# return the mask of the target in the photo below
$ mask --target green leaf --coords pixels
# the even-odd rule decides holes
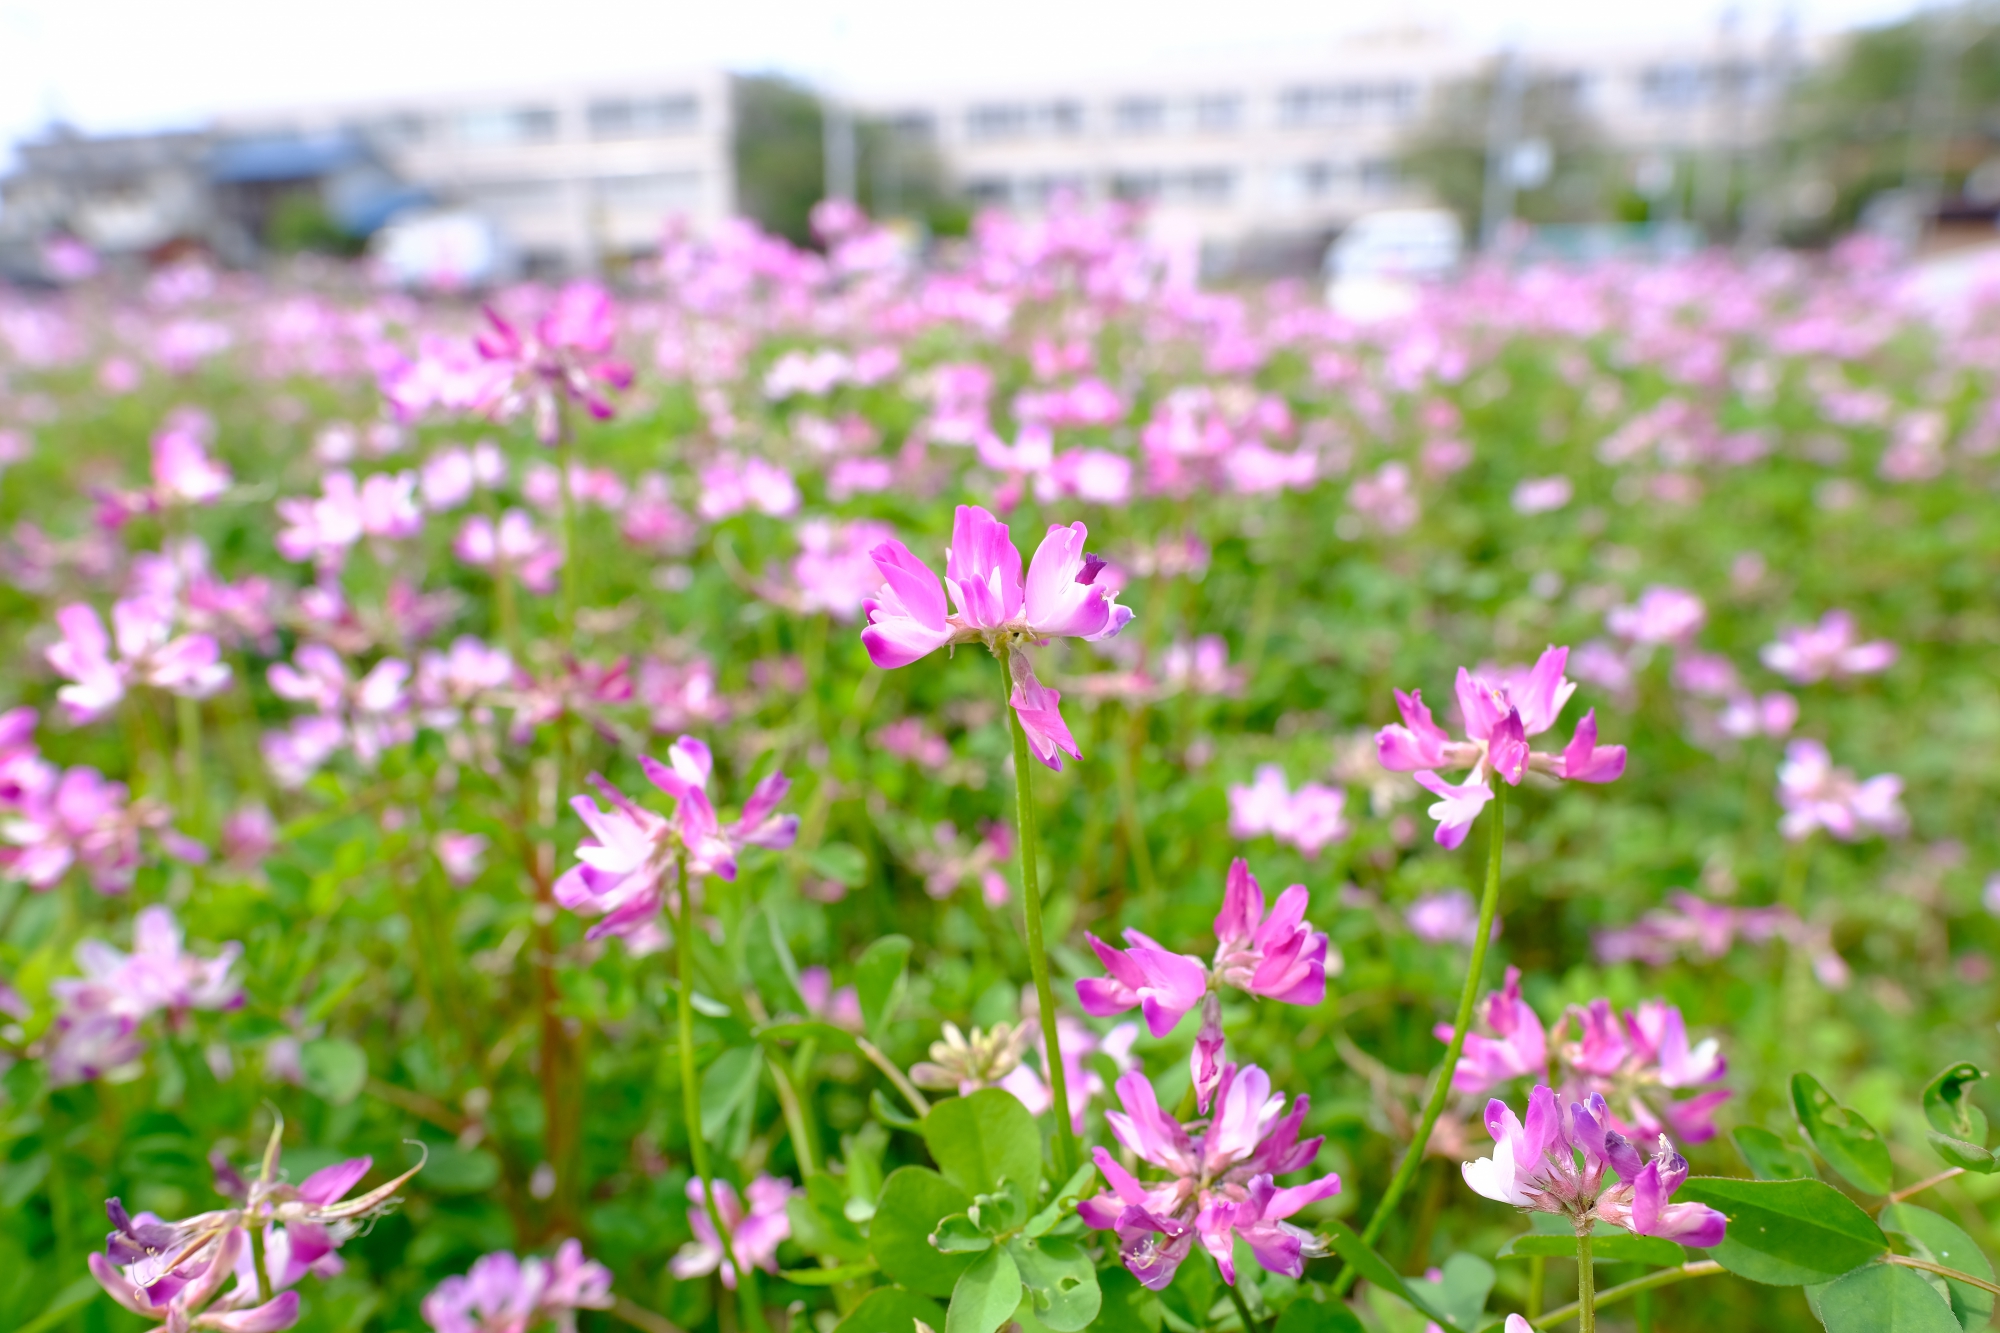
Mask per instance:
[[[1934,1151],[1949,1164],[1977,1174],[1991,1174],[2000,1168],[2000,1160],[1992,1151],[1972,1143],[1961,1140],[1935,1130],[1929,1130],[1926,1136]]]
[[[102,1289],[95,1278],[86,1275],[75,1280],[60,1290],[41,1313],[16,1329],[14,1333],[41,1333],[56,1328],[99,1295]]]
[[[789,999],[803,1004],[800,973],[785,936],[774,904],[767,903],[762,912],[765,926],[764,937],[789,989]],[[757,932],[752,931],[746,944],[755,942]]]
[[[1366,1333],[1359,1319],[1345,1303],[1337,1299],[1315,1300],[1309,1295],[1303,1294],[1288,1306],[1278,1318],[1273,1333]]]
[[[786,1281],[805,1286],[829,1286],[863,1277],[878,1270],[878,1265],[871,1261],[830,1268],[818,1268],[794,1270],[780,1270],[777,1275]]]
[[[1842,1193],[1820,1180],[1756,1181],[1714,1177],[1695,1177],[1683,1183],[1676,1200],[1704,1203],[1722,1212],[1730,1220],[1725,1240],[1708,1253],[1728,1270],[1748,1279],[1770,1285],[1803,1285],[1833,1280],[1887,1251],[1888,1239],[1870,1217]]]
[[[872,1216],[883,1182],[882,1159],[888,1144],[888,1133],[880,1124],[868,1123],[853,1135],[843,1135],[841,1141],[849,1201],[842,1207],[846,1216],[858,1223]]]
[[[754,1030],[754,1035],[759,1042],[766,1045],[813,1040],[842,1051],[853,1052],[858,1050],[852,1034],[832,1024],[817,1020],[785,1020],[762,1025]]]
[[[1970,1086],[1988,1076],[1970,1062],[1958,1062],[1940,1072],[1926,1087],[1922,1095],[1922,1104],[1927,1119],[1934,1129],[1946,1135],[1978,1145],[1984,1145],[1988,1129],[1986,1115],[1971,1101]]]
[[[1742,1126],[1733,1131],[1732,1138],[1740,1154],[1756,1178],[1762,1180],[1815,1179],[1817,1173],[1810,1155],[1801,1148],[1787,1142],[1780,1136],[1768,1130],[1751,1126]]]
[[[912,948],[911,940],[901,935],[889,935],[876,940],[864,951],[856,965],[855,986],[866,1029],[871,1034],[878,1033],[888,1014],[890,1004]]]
[[[1339,1220],[1328,1220],[1323,1224],[1335,1250],[1346,1263],[1364,1278],[1408,1303],[1430,1318],[1442,1324],[1450,1324],[1451,1316],[1433,1303],[1428,1292],[1413,1289],[1383,1258],[1364,1243],[1356,1233]]]
[[[1868,1265],[1827,1285],[1818,1295],[1817,1308],[1828,1333],[1961,1333],[1961,1326],[1944,1300],[1930,1284],[1911,1269],[1888,1265]]]
[[[1074,1241],[1063,1237],[1047,1236],[1037,1239],[1018,1237],[1006,1245],[1032,1301],[1034,1316],[1054,1333],[1077,1333],[1093,1324],[1102,1306],[1102,1296],[1092,1258]]]
[[[912,1333],[915,1321],[921,1321],[933,1329],[941,1327],[947,1317],[944,1308],[925,1296],[900,1286],[885,1286],[870,1291],[849,1315],[835,1327],[834,1333]]]
[[[1013,1258],[1005,1248],[996,1247],[987,1251],[960,1276],[953,1290],[943,1333],[993,1333],[1009,1320],[1022,1302],[1021,1276]]]
[[[1031,1238],[1043,1235],[1056,1225],[1081,1196],[1093,1186],[1097,1177],[1097,1169],[1094,1163],[1086,1162],[1064,1184],[1046,1206],[1029,1219],[1023,1230]]]
[[[1099,1272],[1098,1279],[1101,1295],[1101,1307],[1095,1326],[1097,1333],[1160,1333],[1163,1315],[1160,1299],[1142,1285],[1120,1264]]]
[[[1791,1079],[1792,1104],[1803,1131],[1834,1170],[1854,1186],[1870,1194],[1887,1194],[1891,1188],[1892,1170],[1887,1145],[1878,1132],[1859,1114],[1839,1104],[1811,1074],[1800,1072]]]
[[[978,1225],[966,1214],[955,1214],[940,1220],[930,1237],[930,1242],[940,1253],[980,1253],[991,1247],[994,1242],[993,1238],[981,1231]]]
[[[368,1076],[367,1057],[362,1048],[353,1042],[338,1038],[324,1038],[304,1043],[300,1052],[300,1063],[306,1088],[332,1105],[345,1105],[355,1100],[364,1088]]]
[[[929,1237],[944,1217],[965,1212],[971,1201],[969,1196],[935,1172],[923,1167],[903,1167],[892,1173],[885,1182],[870,1228],[869,1247],[882,1270],[902,1285],[928,1295],[949,1296],[959,1278],[972,1263],[971,1256],[941,1254],[930,1244]]]
[[[851,889],[861,887],[868,879],[868,862],[865,854],[851,844],[835,842],[814,849],[806,855],[807,863],[815,873]]]
[[[1913,1256],[1991,1282],[1995,1279],[1993,1265],[1963,1230],[1936,1212],[1908,1203],[1891,1203],[1877,1217],[1884,1230],[1904,1240]],[[1982,1288],[1943,1278],[1952,1310],[1964,1330],[1984,1328],[1995,1310],[1995,1296]]]
[[[810,1253],[856,1262],[869,1254],[869,1241],[859,1226],[845,1215],[845,1199],[838,1182],[824,1173],[808,1179],[804,1192],[792,1196],[787,1202],[787,1215],[791,1225],[791,1239]]]
[[[1195,1261],[1181,1263],[1171,1282],[1160,1294],[1162,1302],[1169,1311],[1197,1328],[1207,1328],[1210,1313],[1218,1301],[1217,1287],[1218,1273],[1213,1263]]]
[[[886,1097],[879,1087],[870,1090],[869,1102],[871,1113],[881,1122],[892,1127],[914,1132],[920,1131],[922,1122],[902,1109],[900,1105]]]
[[[1633,1235],[1619,1230],[1595,1233],[1592,1238],[1592,1254],[1595,1262],[1635,1262],[1664,1267],[1680,1265],[1688,1260],[1687,1252],[1679,1245],[1663,1238]],[[1574,1234],[1567,1236],[1529,1233],[1513,1238],[1496,1253],[1495,1258],[1574,1258],[1577,1252]]]
[[[1018,1186],[1032,1199],[1041,1176],[1042,1154],[1040,1134],[1032,1114],[1010,1093],[993,1087],[935,1105],[922,1123],[922,1133],[931,1155],[945,1179],[972,1195],[997,1192],[1003,1180]]]
[[[1495,1279],[1495,1270],[1486,1261],[1468,1253],[1458,1252],[1448,1257],[1441,1266],[1440,1279],[1405,1279],[1405,1287],[1427,1299],[1444,1316],[1437,1321],[1448,1327],[1469,1330],[1477,1329]],[[1571,1254],[1576,1249],[1572,1239]]]
[[[703,1138],[715,1142],[746,1100],[754,1096],[762,1065],[761,1051],[753,1045],[728,1049],[716,1057],[702,1074],[700,1086],[700,1127]]]

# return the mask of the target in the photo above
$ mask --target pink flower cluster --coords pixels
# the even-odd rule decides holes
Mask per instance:
[[[1395,692],[1403,724],[1386,726],[1377,734],[1378,756],[1384,769],[1414,773],[1418,783],[1442,799],[1428,811],[1439,824],[1434,841],[1447,848],[1459,847],[1485,804],[1493,799],[1493,776],[1517,787],[1530,770],[1573,781],[1609,783],[1622,775],[1627,757],[1624,746],[1598,746],[1595,710],[1587,712],[1561,755],[1532,752],[1527,739],[1550,730],[1576,687],[1563,674],[1569,649],[1549,647],[1530,670],[1488,671],[1477,677],[1461,666],[1455,692],[1468,739],[1456,742],[1434,720],[1419,691]],[[1441,768],[1471,768],[1468,782],[1448,784],[1435,770]]]
[[[1303,1185],[1279,1188],[1274,1178],[1311,1166],[1323,1139],[1299,1139],[1310,1100],[1299,1095],[1285,1115],[1283,1094],[1272,1095],[1269,1078],[1259,1067],[1231,1065],[1221,1071],[1215,1116],[1198,1136],[1161,1110],[1153,1088],[1140,1071],[1126,1072],[1115,1085],[1124,1111],[1107,1112],[1106,1119],[1120,1145],[1165,1176],[1142,1182],[1103,1147],[1093,1149],[1093,1159],[1111,1188],[1106,1193],[1080,1201],[1077,1212],[1088,1227],[1116,1232],[1124,1264],[1146,1288],[1166,1288],[1197,1239],[1215,1260],[1226,1282],[1236,1283],[1234,1248],[1240,1238],[1265,1270],[1296,1278],[1302,1275],[1304,1260],[1321,1251],[1315,1236],[1286,1220],[1306,1206],[1339,1193],[1340,1177],[1331,1173]]]
[[[1117,635],[1133,617],[1096,579],[1106,562],[1085,552],[1086,529],[1082,523],[1051,527],[1022,577],[1022,562],[1006,525],[982,507],[958,507],[943,581],[899,541],[886,541],[870,553],[885,582],[865,605],[868,621],[861,638],[874,664],[885,669],[901,668],[947,645],[978,642],[1009,656],[1015,684],[1010,700],[1037,759],[1060,771],[1059,751],[1080,759],[1076,743],[1059,711],[1060,693],[1037,680],[1027,656],[1016,645],[1059,636],[1101,641]],[[946,605],[947,586],[955,612]]]
[[[1325,846],[1343,840],[1351,830],[1344,816],[1346,793],[1342,788],[1308,781],[1295,792],[1289,789],[1283,768],[1277,765],[1259,766],[1252,784],[1229,787],[1230,831],[1237,838],[1248,839],[1267,834],[1280,843],[1294,846],[1308,857],[1316,857]]]
[[[585,1258],[579,1241],[568,1239],[548,1261],[533,1256],[523,1261],[508,1251],[489,1253],[476,1260],[466,1274],[447,1278],[422,1301],[421,1314],[435,1333],[522,1333],[547,1320],[562,1328],[572,1327],[576,1310],[610,1308],[612,1275],[603,1265]]]
[[[1190,955],[1173,953],[1134,928],[1123,932],[1129,948],[1117,950],[1089,933],[1085,937],[1109,974],[1076,982],[1076,995],[1085,1012],[1102,1017],[1139,1007],[1153,1036],[1165,1037],[1187,1012],[1201,1004],[1204,1018],[1190,1060],[1199,1107],[1205,1112],[1222,1076],[1219,1061],[1224,1042],[1219,991],[1225,985],[1282,1003],[1315,1006],[1324,1001],[1330,952],[1328,937],[1304,920],[1310,894],[1303,884],[1287,887],[1266,916],[1263,891],[1242,858],[1235,859],[1228,873],[1223,907],[1215,919],[1216,951],[1209,965]]]
[[[1520,994],[1518,968],[1508,968],[1503,989],[1485,997],[1477,1015],[1491,1035],[1469,1031],[1453,1076],[1454,1090],[1477,1095],[1518,1078],[1550,1079],[1571,1098],[1601,1096],[1609,1106],[1597,1117],[1610,1128],[1644,1139],[1668,1130],[1684,1141],[1700,1144],[1715,1135],[1714,1111],[1731,1094],[1717,1088],[1676,1101],[1673,1094],[1720,1081],[1728,1069],[1714,1037],[1690,1046],[1680,1010],[1659,1000],[1648,1000],[1620,1016],[1603,997],[1584,1008],[1571,1008],[1551,1034]],[[1438,1040],[1449,1043],[1454,1031],[1442,1023],[1434,1030]],[[1579,1035],[1576,1041],[1565,1040],[1573,1020]]]
[[[1895,774],[1883,774],[1859,781],[1850,769],[1835,767],[1825,746],[1814,740],[1804,739],[1792,741],[1778,770],[1778,798],[1785,811],[1778,826],[1788,840],[1801,841],[1822,828],[1839,841],[1854,842],[1872,834],[1896,838],[1908,831],[1909,819],[1901,804],[1902,779]]]
[[[1531,1092],[1525,1124],[1502,1100],[1489,1101],[1484,1121],[1495,1143],[1493,1156],[1463,1164],[1466,1185],[1481,1196],[1528,1211],[1551,1212],[1568,1218],[1582,1235],[1600,1221],[1640,1235],[1663,1237],[1696,1248],[1712,1247],[1723,1240],[1728,1220],[1718,1211],[1696,1203],[1672,1204],[1669,1199],[1689,1175],[1688,1165],[1663,1134],[1651,1159],[1646,1161],[1630,1140],[1611,1127],[1603,1097],[1594,1095],[1563,1108],[1550,1088],[1540,1085]]]
[[[133,929],[133,950],[129,955],[99,940],[86,939],[77,946],[76,957],[83,976],[52,981],[50,988],[60,1007],[50,1033],[46,1058],[51,1083],[58,1085],[92,1081],[141,1057],[145,1047],[137,1032],[142,1022],[155,1013],[165,1013],[170,1026],[181,1027],[192,1010],[230,1010],[244,1003],[240,982],[231,975],[243,946],[227,942],[213,958],[201,958],[183,949],[182,931],[168,908],[154,905],[138,912]]]
[[[1760,650],[1760,658],[1769,669],[1802,686],[1829,679],[1839,680],[1886,671],[1898,659],[1898,647],[1885,639],[1859,643],[1855,618],[1845,610],[1829,610],[1815,626],[1789,626],[1782,629],[1776,641]]]
[[[58,689],[58,698],[73,723],[86,724],[113,710],[133,685],[151,686],[181,697],[204,699],[226,687],[232,674],[228,665],[220,661],[220,646],[210,633],[176,633],[177,611],[172,601],[155,597],[136,597],[116,602],[112,612],[113,635],[108,635],[95,609],[81,602],[63,607],[56,617],[61,638],[44,652],[49,665],[69,683]]]
[[[734,1187],[726,1180],[713,1181],[716,1203],[730,1234],[730,1249],[739,1263],[775,1273],[777,1247],[791,1235],[786,1203],[797,1192],[789,1180],[761,1174],[745,1190],[749,1205],[747,1212]],[[686,1193],[691,1205],[686,1216],[695,1237],[669,1261],[669,1272],[683,1281],[719,1270],[724,1286],[734,1290],[739,1277],[728,1261],[704,1201],[703,1182],[698,1178],[687,1181]]]
[[[1634,959],[1658,967],[1683,957],[1707,962],[1726,956],[1738,936],[1756,944],[1779,938],[1806,954],[1821,985],[1841,990],[1852,980],[1851,968],[1833,947],[1827,926],[1808,923],[1787,907],[1777,906],[1750,908],[1714,904],[1684,891],[1673,896],[1670,907],[1653,910],[1631,926],[1599,932],[1593,947],[1601,962],[1614,963]]]
[[[640,948],[659,943],[658,915],[667,901],[668,879],[682,865],[691,879],[711,875],[730,881],[736,877],[738,853],[749,846],[779,849],[791,846],[798,828],[798,816],[777,814],[776,808],[791,784],[781,772],[760,780],[735,823],[722,824],[706,791],[714,762],[708,745],[693,736],[682,736],[669,748],[668,765],[645,757],[640,761],[647,778],[676,804],[672,819],[639,806],[595,773],[590,780],[610,805],[602,809],[589,796],[575,796],[570,803],[590,833],[577,848],[578,864],[558,878],[553,891],[558,904],[582,915],[599,917],[588,932],[590,939],[617,934]]]

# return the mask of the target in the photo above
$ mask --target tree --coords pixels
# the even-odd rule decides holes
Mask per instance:
[[[756,75],[735,80],[734,153],[738,210],[767,230],[801,245],[811,243],[810,210],[822,196],[824,183],[823,122],[820,99],[809,88],[779,75]]]
[[[1530,222],[1574,222],[1600,219],[1608,210],[1609,159],[1600,130],[1583,103],[1581,78],[1555,69],[1530,69],[1523,75],[1517,144],[1540,142],[1548,148],[1550,168],[1541,182],[1516,191],[1515,215]],[[1497,63],[1475,76],[1438,85],[1427,112],[1402,143],[1399,158],[1404,174],[1428,187],[1441,205],[1455,210],[1471,232],[1479,226],[1489,147],[1489,129],[1497,102],[1499,71]]]

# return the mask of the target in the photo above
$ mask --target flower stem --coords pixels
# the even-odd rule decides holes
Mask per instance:
[[[1038,846],[1031,780],[1033,761],[1024,729],[1012,706],[1015,681],[1005,645],[997,654],[1003,674],[1006,713],[1013,736],[1022,891],[1029,961],[1034,980],[1045,1050],[1045,1073],[1051,1089],[1057,1136],[1058,1172],[1065,1180],[1079,1165],[1081,1156],[1072,1124],[1048,961],[1044,941],[1038,873]]]
[[[1579,1333],[1595,1333],[1595,1295],[1590,1222],[1580,1224],[1576,1238],[1577,1244]]]
[[[180,696],[176,698],[179,783],[181,799],[178,807],[186,830],[198,838],[205,834],[205,825],[200,702],[192,697]]]
[[[257,1302],[261,1305],[271,1300],[272,1292],[265,1252],[263,1226],[253,1218],[248,1227],[257,1293]]]
[[[754,1274],[736,1262],[730,1228],[718,1204],[701,1121],[700,1089],[695,1064],[692,997],[693,977],[692,937],[695,926],[685,858],[678,863],[677,889],[680,918],[675,932],[678,982],[678,1045],[690,1155],[697,1176],[702,1182],[705,1205],[730,1270],[736,1274],[745,1321],[753,1330],[765,1328]]]
[[[1361,1237],[1370,1246],[1379,1236],[1397,1202],[1410,1183],[1420,1165],[1432,1131],[1449,1096],[1456,1067],[1468,1032],[1499,900],[1505,825],[1505,784],[1496,781],[1489,814],[1490,845],[1487,874],[1478,923],[1451,1038],[1417,1131]]]
[[[572,650],[578,603],[577,585],[579,577],[575,548],[575,504],[571,470],[572,443],[568,410],[565,404],[561,410],[560,446],[556,451],[559,479],[562,565],[562,616],[560,644],[565,654]]]
[[[1245,1333],[1261,1333],[1260,1325],[1253,1317],[1236,1283],[1226,1283],[1230,1298],[1237,1311]]]
[[[1125,744],[1113,746],[1115,775],[1122,824],[1133,867],[1149,916],[1157,917],[1163,906],[1149,847],[1138,809],[1134,773],[1134,768],[1144,733],[1143,706],[1133,705],[1127,723]]]
[[[1607,1306],[1617,1301],[1691,1278],[1720,1274],[1725,1271],[1718,1261],[1702,1259],[1675,1267],[1658,1270],[1645,1276],[1607,1289],[1596,1297],[1596,1306]],[[1579,1307],[1573,1303],[1549,1312],[1533,1322],[1536,1328],[1552,1328],[1580,1315]]]

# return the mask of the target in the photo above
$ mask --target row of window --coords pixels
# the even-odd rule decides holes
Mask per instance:
[[[438,114],[398,113],[359,126],[363,131],[397,146],[439,143],[456,143],[482,146],[548,142],[562,137],[562,115],[553,104],[521,104]],[[688,133],[700,128],[700,99],[691,93],[641,97],[599,98],[585,104],[581,132],[591,139],[612,140]]]
[[[1081,173],[1034,173],[1015,176],[986,175],[966,182],[967,193],[977,204],[1043,207],[1059,196],[1104,197],[1135,203],[1222,207],[1235,201],[1246,173],[1233,168],[1216,166],[1166,170],[1119,170],[1095,178]],[[1358,193],[1376,195],[1396,193],[1404,183],[1395,161],[1385,157],[1352,162],[1318,161],[1280,166],[1269,173],[1269,192],[1279,201],[1311,200],[1333,195]]]
[[[1285,126],[1312,126],[1366,119],[1406,119],[1417,111],[1420,99],[1419,86],[1408,80],[1290,86],[1279,91],[1275,103],[1276,122]],[[1225,132],[1239,129],[1245,121],[1246,97],[1236,93],[1217,92],[1182,98],[1134,95],[1113,100],[1103,111],[1106,126],[1114,133],[1137,135],[1179,130]],[[1089,118],[1082,100],[1061,98],[1037,102],[993,102],[974,104],[964,113],[967,137],[982,140],[1083,133]],[[918,117],[905,117],[898,125],[907,133],[921,133],[930,127]]]
[[[573,187],[584,187],[589,203],[611,209],[670,211],[698,207],[702,193],[702,174],[694,170],[604,176],[582,181],[545,178],[483,181],[467,185],[464,190],[468,203],[501,216],[553,212],[565,207]]]

